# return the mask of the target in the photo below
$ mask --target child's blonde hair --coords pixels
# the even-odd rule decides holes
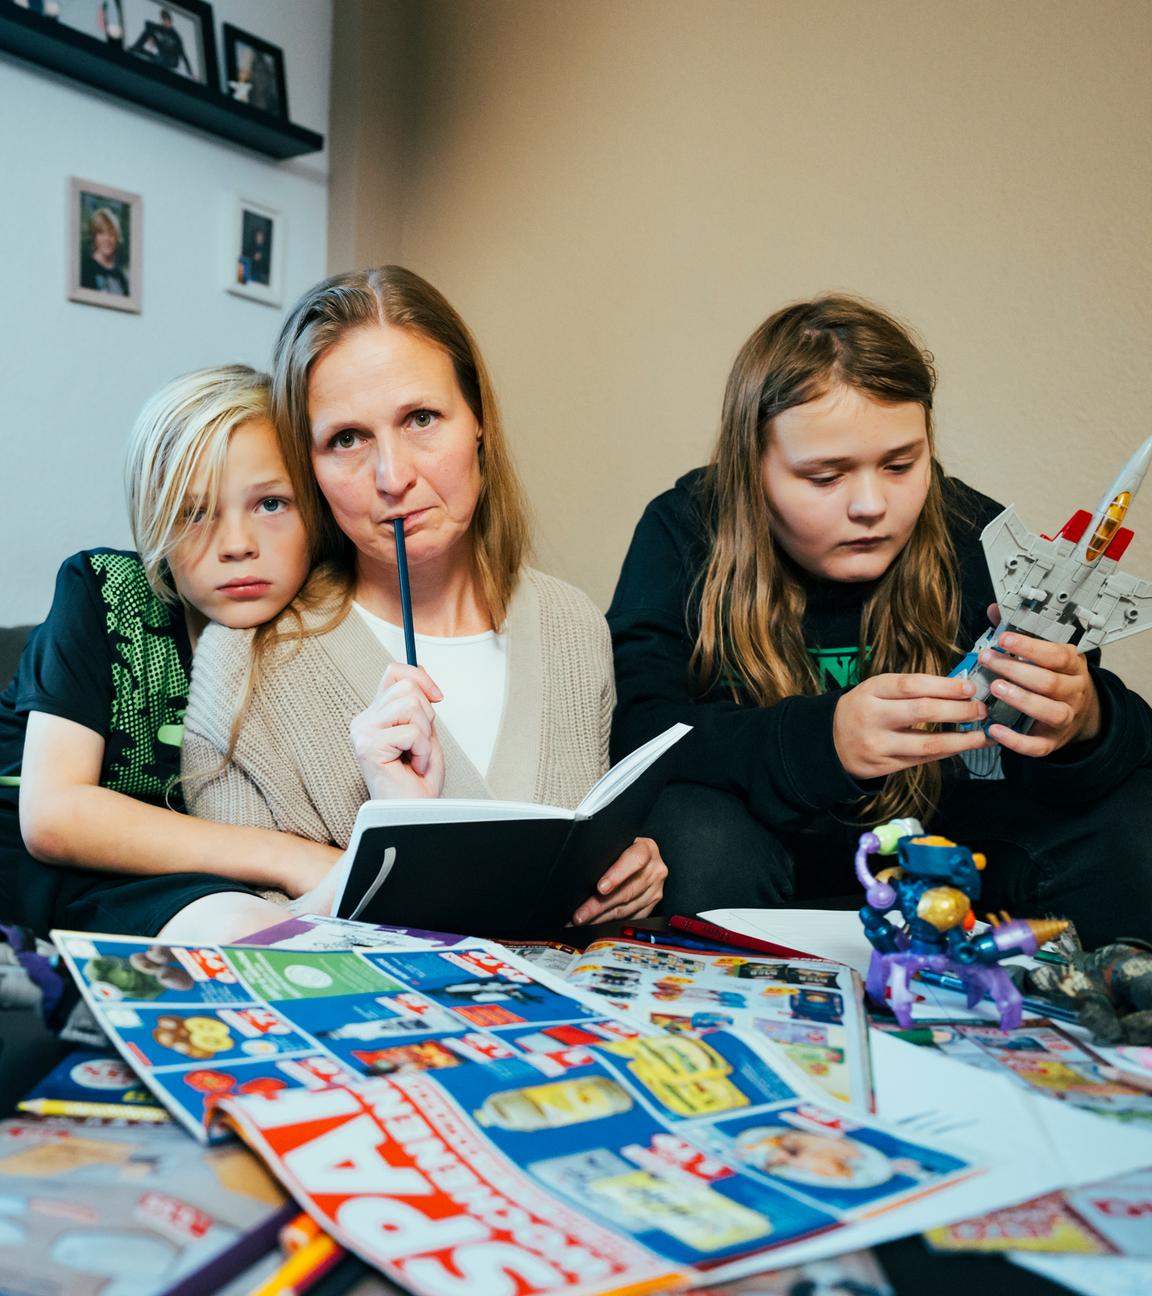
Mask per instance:
[[[168,568],[169,557],[186,538],[197,510],[214,513],[231,435],[240,425],[255,418],[270,420],[270,377],[245,365],[227,365],[194,371],[169,382],[146,403],[133,428],[126,457],[125,478],[129,515],[134,541],[150,585],[159,597],[170,604],[180,601]]]

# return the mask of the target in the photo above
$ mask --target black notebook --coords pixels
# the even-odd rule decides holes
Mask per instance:
[[[447,799],[374,800],[361,805],[342,867],[347,870],[333,909],[338,917],[478,935],[513,935],[562,926],[594,891],[597,881],[641,831],[643,822],[667,776],[665,755],[691,728],[679,723],[631,753],[603,776],[575,810],[523,802]]]

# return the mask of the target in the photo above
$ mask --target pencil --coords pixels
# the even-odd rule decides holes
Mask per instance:
[[[164,1108],[147,1105],[125,1105],[76,1100],[42,1099],[21,1100],[17,1109],[39,1116],[59,1116],[85,1118],[114,1119],[128,1121],[158,1123],[168,1122],[172,1119]]]
[[[404,517],[396,517],[393,521],[395,539],[406,658],[407,664],[411,666],[418,666],[416,650],[404,531]]]
[[[280,1231],[279,1242],[282,1249],[290,1254],[302,1249],[322,1233],[320,1227],[309,1214],[301,1212]]]
[[[320,1234],[305,1246],[294,1252],[266,1282],[252,1292],[249,1296],[294,1296],[307,1291],[345,1255],[343,1249],[326,1234]]]

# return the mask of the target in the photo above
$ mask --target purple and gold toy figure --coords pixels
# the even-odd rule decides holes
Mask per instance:
[[[1030,954],[1069,925],[1061,920],[997,920],[989,915],[993,929],[972,937],[975,918],[971,905],[980,895],[985,858],[943,837],[926,835],[916,819],[895,820],[861,836],[855,858],[856,875],[865,889],[866,905],[858,912],[873,949],[866,986],[869,996],[881,1004],[887,1000],[900,1025],[908,1028],[915,996],[908,983],[922,968],[954,975],[964,983],[969,1008],[987,994],[997,1004],[1002,1029],[1014,1029],[1021,1021],[1021,994],[999,961],[1020,954]],[[868,867],[870,855],[897,855],[897,864],[873,875]],[[885,915],[898,909],[904,926],[893,925]]]

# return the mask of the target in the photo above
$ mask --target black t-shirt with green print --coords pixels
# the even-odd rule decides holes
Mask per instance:
[[[191,653],[182,609],[162,602],[150,588],[137,554],[98,548],[74,555],[61,566],[49,618],[31,635],[15,678],[0,697],[0,774],[5,780],[0,795],[14,806],[28,713],[36,711],[67,719],[99,734],[105,741],[100,785],[148,802],[183,809],[178,787],[183,714],[186,704]]]
[[[19,783],[27,718],[33,710],[73,721],[105,739],[100,785],[145,802],[184,811],[177,781],[191,657],[183,610],[158,599],[148,586],[140,560],[134,553],[98,548],[74,555],[61,566],[50,615],[27,642],[15,679],[0,696],[0,920],[21,923],[46,937],[53,927],[153,936],[177,912],[201,897],[227,890],[249,892],[245,884],[204,873],[166,872],[162,842],[157,841],[157,871],[150,873],[97,871],[39,862],[26,851],[19,828]]]

